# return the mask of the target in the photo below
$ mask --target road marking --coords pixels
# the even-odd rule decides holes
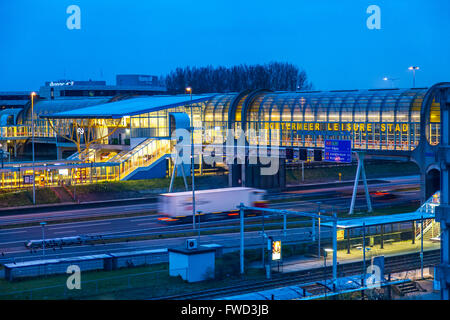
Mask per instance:
[[[50,227],[47,229],[51,231],[54,230],[76,228],[80,228],[93,226],[108,225],[112,223],[110,222],[104,222],[100,223],[92,223],[80,225],[80,224],[75,225],[75,226],[70,223],[72,225],[63,226],[59,227]]]
[[[151,225],[157,226],[158,225],[156,221],[154,222],[140,223],[137,224],[138,226]],[[128,232],[127,230],[126,232]]]
[[[13,231],[1,232],[0,230],[0,236],[2,235],[11,234],[24,233],[28,232],[24,230],[21,231]]]
[[[70,233],[74,233],[77,231],[73,230],[67,230],[69,231],[54,232],[52,233],[56,235],[57,234],[63,234]]]
[[[143,217],[140,219],[133,219],[129,221],[132,222],[140,222],[144,220],[156,220],[154,221],[158,220],[155,218],[158,218],[154,216],[152,217]]]

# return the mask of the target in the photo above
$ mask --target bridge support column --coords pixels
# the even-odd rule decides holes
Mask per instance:
[[[228,164],[228,187],[233,187],[233,164]]]
[[[179,157],[179,152],[177,149],[177,153],[172,165],[172,171],[170,183],[168,192],[171,193],[173,188],[173,184],[175,176],[178,174],[178,170],[177,167],[181,168],[181,172],[183,179],[186,191],[188,191],[188,187],[186,178],[186,174],[184,169],[185,165],[184,162],[181,162],[181,164],[177,164]]]
[[[370,196],[368,188],[367,182],[364,165],[364,155],[365,154],[356,152],[356,157],[358,162],[353,191],[350,209],[348,214],[353,214],[354,212],[354,208],[356,200],[358,184],[359,184],[360,175],[361,175],[363,182],[368,210],[369,212],[373,212]]]
[[[441,291],[441,299],[446,300],[450,300],[450,89],[443,89],[440,93],[441,121],[441,140],[438,149],[438,159],[441,170],[441,193],[440,206],[436,207],[435,216],[436,221],[440,222],[442,232],[441,237],[441,264],[437,267],[436,280],[440,281]]]
[[[62,154],[62,147],[57,146],[56,148],[57,152],[57,160],[61,160],[63,159]]]

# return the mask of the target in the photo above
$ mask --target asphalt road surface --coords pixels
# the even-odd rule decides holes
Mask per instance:
[[[166,233],[172,230],[192,230],[192,223],[169,225],[157,219],[162,216],[155,213],[142,216],[117,218],[109,217],[95,221],[71,222],[47,225],[45,229],[45,239],[81,235],[131,235],[151,233]],[[336,209],[347,210],[350,204],[352,190],[352,186],[346,187],[322,188],[315,188],[299,191],[292,191],[279,196],[293,198],[292,201],[270,204],[270,208],[289,209],[299,211],[317,211],[317,202],[321,202],[321,208],[327,210]],[[18,261],[42,258],[42,250],[32,253],[23,245],[26,240],[42,239],[42,226],[31,226],[0,230],[0,263],[8,262],[14,259]],[[115,207],[109,207],[22,215],[0,217],[0,224],[6,224],[35,221],[48,221],[52,219],[83,217],[99,215],[112,215],[141,212],[155,212],[157,204],[153,203]],[[182,245],[186,238],[175,238],[94,245],[68,246],[61,249],[46,249],[46,256],[70,256],[139,249],[162,248]],[[412,190],[400,190],[418,187],[418,177],[401,177],[385,179],[385,183],[368,185],[370,192],[383,191],[395,197],[378,196],[372,195],[374,208],[409,203],[419,200],[419,192]],[[216,235],[201,236],[201,243],[210,243],[229,244],[239,239],[238,234],[222,234]],[[224,221],[201,222],[202,228],[235,223],[230,218]],[[305,236],[309,236],[309,228],[288,231],[295,233],[290,235],[299,239]],[[363,194],[357,196],[356,208],[366,208],[365,197]],[[251,241],[252,237],[261,241],[261,235],[257,233],[246,232],[246,240]],[[306,198],[313,196],[313,201]],[[307,200],[300,200],[304,196]]]

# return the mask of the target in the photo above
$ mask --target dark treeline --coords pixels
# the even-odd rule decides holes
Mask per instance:
[[[192,67],[178,68],[174,71],[170,72],[165,78],[165,83],[169,93],[184,93],[187,86],[193,87],[193,94],[206,93],[239,92],[248,89],[258,89],[262,88],[277,91],[284,91],[307,90],[311,89],[312,87],[307,78],[306,72],[294,65],[289,63],[272,62],[264,65],[240,65],[227,68],[222,66],[215,67],[211,66],[201,67]]]

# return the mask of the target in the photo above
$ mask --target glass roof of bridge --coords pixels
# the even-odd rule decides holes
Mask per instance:
[[[207,95],[192,95],[192,102],[189,95],[157,96],[153,96],[134,98],[108,103],[100,104],[94,106],[50,114],[42,116],[46,118],[121,118],[125,116],[130,116],[175,107],[197,103],[209,100],[215,95],[213,94],[209,94]]]

